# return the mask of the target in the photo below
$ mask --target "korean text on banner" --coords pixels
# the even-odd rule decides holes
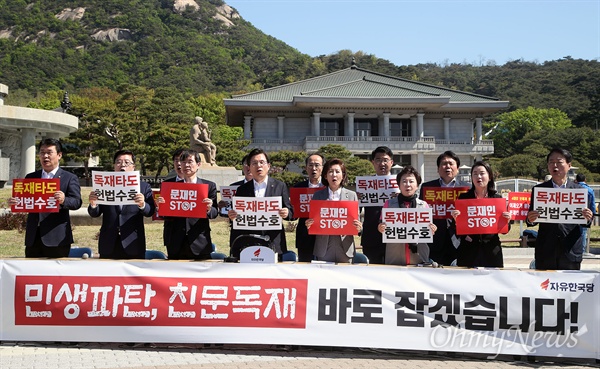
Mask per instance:
[[[92,184],[93,190],[98,197],[97,203],[108,205],[131,205],[135,204],[134,198],[137,193],[140,193],[140,176],[138,171],[122,172],[108,172],[92,171]]]
[[[539,215],[536,222],[541,223],[585,224],[588,223],[582,213],[588,205],[588,194],[587,189],[573,189],[551,188],[533,187],[533,199],[534,209],[529,209],[537,211]]]
[[[233,223],[233,229],[244,230],[281,230],[284,222],[279,214],[281,207],[281,197],[276,196],[274,197],[264,197],[260,198],[250,197],[233,197],[233,209],[237,212],[237,216]]]
[[[19,203],[11,206],[11,212],[27,212],[34,213],[59,212],[59,205],[54,197],[54,193],[60,190],[60,178],[48,179],[37,179],[13,179],[12,197],[16,198]]]
[[[359,205],[362,207],[368,207],[383,206],[386,200],[390,199],[395,194],[400,192],[397,184],[395,175],[390,175],[386,176],[356,176],[356,191],[359,201]]]
[[[191,218],[207,218],[207,213],[206,206],[202,202],[208,195],[208,184],[200,184],[177,182],[161,182],[161,195],[165,200],[165,204],[161,204],[159,211],[160,216],[186,217]]]
[[[292,205],[294,209],[294,216],[297,218],[308,218],[310,209],[310,202],[314,193],[321,189],[317,187],[313,188],[301,187],[291,187],[290,190],[290,200]]]
[[[510,192],[508,195],[508,209],[511,214],[513,220],[522,221],[527,219],[527,214],[529,210],[531,199],[531,193],[527,192]]]
[[[455,200],[458,199],[459,195],[468,191],[469,187],[448,187],[444,188],[440,187],[424,187],[423,189],[424,201],[428,203],[432,208],[434,219],[451,219],[451,211],[455,209],[454,204]]]
[[[433,222],[432,212],[432,208],[384,208],[382,211],[382,222],[386,223],[386,228],[383,234],[383,243],[433,243],[433,233],[429,225]]]
[[[309,218],[314,219],[314,223],[309,230],[309,235],[358,235],[358,231],[353,224],[354,220],[359,219],[359,214],[358,201],[351,201],[311,200],[310,213]]]
[[[501,215],[506,211],[506,199],[502,198],[485,198],[483,199],[460,199],[455,201],[456,210],[460,211],[461,215],[456,218],[456,235],[481,234],[488,234],[507,233],[509,229],[509,221]]]

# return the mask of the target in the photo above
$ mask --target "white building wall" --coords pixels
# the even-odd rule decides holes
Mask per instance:
[[[463,140],[467,141],[471,139],[471,135],[473,124],[470,118],[462,118],[456,119],[452,118],[450,122],[450,132],[449,130],[451,140]],[[442,134],[440,138],[443,139],[443,123],[442,126]]]
[[[253,138],[258,139],[278,139],[278,124],[277,117],[255,117],[254,119],[252,132]]]
[[[310,117],[305,118],[301,117],[286,117],[284,123],[284,139],[296,139],[300,140],[307,136],[311,136],[312,120]]]
[[[427,119],[425,115],[424,124],[424,136],[433,136],[437,139],[444,139],[444,127],[442,118],[436,119],[438,118],[432,119]]]

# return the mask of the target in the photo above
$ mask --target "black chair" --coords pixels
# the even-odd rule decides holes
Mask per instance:
[[[68,257],[71,258],[92,258],[93,256],[93,252],[91,248],[87,247],[78,247],[74,246],[70,249]],[[87,255],[87,257],[85,256],[83,255]]]
[[[146,250],[145,255],[145,259],[148,260],[167,260],[167,256],[162,252],[158,250]]]
[[[369,265],[369,260],[367,256],[362,253],[355,253],[355,254],[353,258],[352,264],[364,264]]]
[[[282,254],[282,261],[287,262],[285,261],[292,262],[296,262],[298,261],[298,257],[296,253],[293,251],[290,250]]]

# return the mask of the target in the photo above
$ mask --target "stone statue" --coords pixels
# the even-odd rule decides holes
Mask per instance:
[[[204,155],[206,162],[212,166],[216,166],[216,147],[211,141],[211,133],[208,127],[207,122],[203,121],[202,117],[197,116],[194,120],[194,124],[190,131],[190,148]]]

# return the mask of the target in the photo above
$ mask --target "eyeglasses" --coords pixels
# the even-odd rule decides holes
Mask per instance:
[[[118,165],[122,165],[127,167],[132,165],[135,164],[131,161],[127,160],[118,160],[114,162],[116,163],[114,164]]]
[[[183,165],[186,165],[191,166],[197,164],[195,160],[189,160],[185,161],[181,161],[179,162]]]
[[[392,161],[390,160],[392,159],[385,158],[383,159],[374,159],[374,162],[379,164],[384,163],[382,164],[386,164]]]
[[[548,165],[563,165],[567,162],[565,160],[559,159],[561,160],[552,161],[548,161]]]
[[[261,161],[253,161],[251,162],[251,166],[263,166],[267,164],[268,164],[268,162],[264,160],[259,160]]]
[[[54,151],[41,151],[40,150],[39,155],[43,157],[44,156],[49,155],[47,156],[51,156],[57,153]]]
[[[310,163],[312,164],[308,164],[307,167],[318,168],[320,168],[322,165],[318,163]]]

